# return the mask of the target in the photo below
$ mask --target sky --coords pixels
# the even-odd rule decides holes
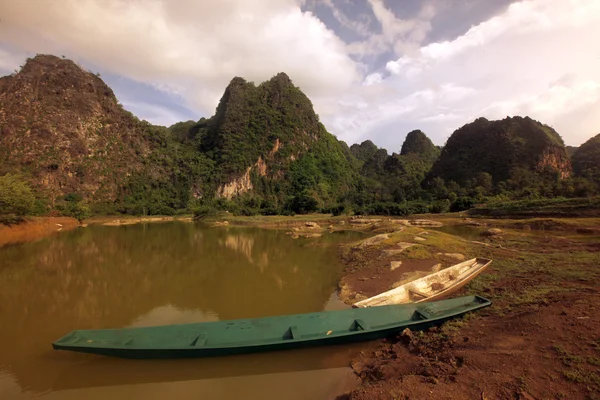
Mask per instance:
[[[177,0],[60,0],[10,0],[0,0],[0,76],[14,72],[29,57],[39,53],[66,56],[93,72],[99,72],[127,110],[155,124],[165,125],[212,116],[225,87],[235,75],[258,84],[283,71],[308,95],[327,130],[351,145],[368,139],[391,152],[398,152],[408,132],[420,128],[437,144],[442,146],[453,131],[481,116],[492,119],[526,115],[554,127],[568,145],[579,145],[600,131],[600,0]]]

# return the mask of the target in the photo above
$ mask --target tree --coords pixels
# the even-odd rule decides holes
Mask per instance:
[[[18,176],[13,174],[8,173],[0,177],[0,215],[8,215],[13,214],[19,216],[27,215],[33,212],[35,201],[35,197],[28,183]]]

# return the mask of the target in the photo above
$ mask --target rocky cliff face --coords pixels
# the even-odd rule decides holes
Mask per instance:
[[[205,202],[217,197],[229,199],[251,192],[255,206],[268,198],[268,208],[280,207],[298,192],[303,195],[297,202],[299,206],[332,203],[354,183],[354,169],[343,146],[320,123],[309,100],[283,72],[257,86],[240,78],[234,78],[226,89],[213,117],[179,123],[169,128],[154,126],[138,119],[121,107],[110,88],[96,75],[84,70],[72,61],[49,55],[39,55],[28,61],[19,73],[0,79],[0,173],[20,172],[32,183],[39,197],[56,206],[61,202],[81,197],[105,210],[133,213],[171,213],[199,201]]]
[[[52,199],[68,193],[77,192],[87,198],[101,201],[115,198],[119,184],[124,178],[140,168],[141,162],[151,149],[144,135],[144,125],[119,105],[111,89],[97,76],[84,70],[71,61],[48,55],[39,55],[29,59],[20,72],[11,77],[5,77],[0,80],[0,159],[5,169],[19,170],[31,175],[36,188]]]
[[[567,155],[564,143],[559,135],[551,128],[527,117],[507,118],[503,120],[489,121],[483,117],[456,130],[450,137],[439,158],[434,165],[430,175],[441,177],[447,181],[453,180],[461,185],[472,179],[480,172],[486,172],[492,175],[494,182],[508,180],[516,169],[522,168],[532,171],[543,173],[556,173],[563,178],[569,177],[572,171],[571,164]]]
[[[263,195],[265,191],[270,191],[273,185],[268,182],[283,180],[282,185],[288,184],[287,174],[292,164],[297,162],[306,155],[316,155],[320,161],[327,161],[320,158],[341,155],[336,160],[343,164],[341,168],[349,167],[341,145],[325,129],[314,112],[311,102],[285,73],[279,73],[271,79],[257,86],[239,77],[234,78],[227,87],[212,118],[206,121],[198,131],[201,138],[201,150],[215,161],[216,168],[215,175],[217,182],[216,196],[230,199],[234,197],[252,191]],[[330,147],[334,154],[323,154],[316,150],[319,147]]]

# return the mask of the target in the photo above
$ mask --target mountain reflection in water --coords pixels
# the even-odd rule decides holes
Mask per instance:
[[[114,227],[93,226],[52,236],[40,241],[0,248],[0,399],[42,397],[52,398],[137,397],[159,398],[167,392],[212,393],[219,398],[267,398],[276,393],[278,398],[300,396],[332,397],[353,379],[347,365],[351,355],[360,345],[220,358],[189,360],[123,360],[52,351],[51,342],[74,329],[93,329],[159,325],[310,312],[345,307],[334,294],[341,269],[335,246],[325,244],[331,240],[293,240],[283,232],[246,228],[213,229],[199,224],[174,222]],[[309,379],[310,383],[304,392],[301,388]]]

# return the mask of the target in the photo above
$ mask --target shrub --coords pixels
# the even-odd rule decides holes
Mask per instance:
[[[8,215],[12,214],[18,216],[30,214],[35,210],[35,197],[28,183],[18,176],[13,174],[8,173],[5,175],[0,177],[0,215]]]
[[[473,207],[475,203],[474,199],[469,197],[459,197],[451,204],[450,209],[450,211],[455,212],[464,211],[473,208]]]
[[[194,217],[202,219],[203,218],[205,218],[217,215],[217,209],[214,207],[210,205],[205,205],[197,207],[193,211]]]
[[[338,216],[343,214],[346,210],[346,206],[343,204],[339,204],[332,206],[329,211],[331,212],[333,216]]]
[[[443,213],[447,212],[450,208],[451,202],[450,204],[450,200],[446,199],[442,200],[441,200],[433,202],[431,206],[430,211],[432,213]]]
[[[68,211],[68,215],[74,217],[80,222],[85,219],[90,217],[91,213],[90,207],[83,201],[79,201],[71,204]]]

